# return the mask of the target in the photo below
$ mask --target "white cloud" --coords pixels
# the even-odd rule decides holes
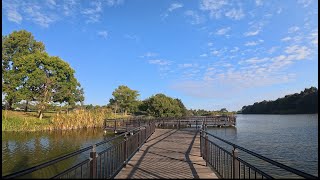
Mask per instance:
[[[311,43],[315,45],[318,45],[318,30],[316,29],[317,30],[313,30],[313,33],[312,31],[309,37],[310,40],[311,38]]]
[[[45,14],[39,10],[41,10],[41,7],[37,5],[33,5],[28,7],[27,7],[23,10],[31,17],[29,17],[26,19],[31,20],[35,23],[43,27],[49,27],[49,23],[50,24],[54,22],[55,22],[55,17],[54,19],[53,15]]]
[[[257,40],[259,41],[251,41],[246,43],[245,46],[255,46],[265,41],[261,40]]]
[[[259,34],[260,30],[255,30],[257,31],[252,31],[244,33],[244,36],[254,36],[258,34]]]
[[[20,24],[23,19],[20,13],[18,12],[17,7],[13,6],[9,6],[5,8],[7,12],[7,16],[8,20],[16,23]]]
[[[197,66],[197,64],[187,63],[183,63],[185,64],[179,64],[179,67],[184,68],[188,68]]]
[[[278,8],[277,13],[278,14],[280,14],[282,12],[282,8]]]
[[[297,0],[298,4],[302,4],[304,8],[305,7],[308,7],[312,2],[312,0],[298,0],[298,2]]]
[[[125,34],[124,37],[125,38],[129,39],[134,40],[137,42],[139,41],[139,37],[137,35],[131,34]]]
[[[281,39],[281,41],[289,41],[293,38],[287,36],[287,37]]]
[[[269,54],[271,54],[275,52],[279,47],[278,46],[275,46],[271,47],[268,51]]]
[[[256,0],[255,3],[257,6],[262,6],[263,4],[262,0]]]
[[[288,33],[292,33],[298,31],[300,28],[297,26],[292,26],[294,27],[290,27],[288,30]]]
[[[147,61],[151,64],[154,64],[162,66],[166,65],[170,65],[172,63],[170,61],[159,59],[155,59]]]
[[[219,29],[216,33],[218,35],[223,35],[227,33],[227,32],[231,30],[231,28],[230,27],[226,27],[226,28]]]
[[[100,20],[100,14],[102,11],[102,3],[99,1],[92,1],[91,4],[93,7],[91,8],[84,9],[81,13],[85,15],[88,19],[86,22],[88,23],[92,23],[99,22]]]
[[[200,57],[205,57],[209,56],[205,53],[203,54],[201,54]]]
[[[224,6],[228,5],[228,2],[225,0],[202,0],[200,3],[200,9],[204,11],[209,11],[209,14],[211,18],[217,18],[217,19],[221,17],[221,13],[222,14],[224,10],[223,9]]]
[[[235,47],[231,50],[229,51],[232,53],[237,52],[239,49],[239,47]]]
[[[285,51],[288,55],[287,59],[290,60],[300,60],[308,58],[311,53],[311,50],[305,46],[291,45],[293,46],[290,46],[286,47]]]
[[[107,39],[108,35],[108,32],[104,30],[105,31],[98,31],[97,34],[105,39]]]
[[[194,25],[203,23],[204,21],[205,23],[205,18],[197,13],[196,11],[188,10],[186,12],[185,10],[185,15],[189,17],[190,17],[190,18],[189,22]]]
[[[111,6],[115,6],[123,4],[124,1],[122,0],[105,0],[106,4],[111,7]]]
[[[183,6],[183,4],[181,3],[172,3],[168,9],[169,12],[170,10],[170,12],[176,9],[184,7]]]
[[[210,41],[207,45],[211,47],[212,45],[213,47],[213,43],[211,42]]]
[[[230,18],[235,20],[239,20],[243,18],[245,16],[242,10],[242,9],[235,10],[237,9],[234,8],[229,11],[225,13],[225,17],[226,16]]]
[[[143,55],[139,57],[145,58],[143,57],[149,58],[150,57],[154,57],[158,56],[158,54],[153,52],[148,52]]]

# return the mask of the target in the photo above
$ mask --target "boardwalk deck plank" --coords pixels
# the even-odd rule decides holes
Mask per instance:
[[[204,178],[217,179],[217,176],[209,167],[205,166],[205,162],[200,155],[200,145],[199,134],[195,131],[191,131],[172,129],[156,129],[155,133],[147,141],[136,154],[132,157],[127,166],[120,171],[115,178],[120,179],[150,178],[154,179],[165,178],[181,179]]]

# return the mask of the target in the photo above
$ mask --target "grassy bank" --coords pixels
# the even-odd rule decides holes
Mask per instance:
[[[26,112],[12,111],[2,110],[2,131],[29,131],[52,130],[65,130],[82,128],[101,127],[103,126],[103,120],[107,118],[120,118],[124,116],[118,115],[116,116],[111,112],[107,109],[100,109],[98,110],[77,110],[73,111],[68,114],[65,113],[51,112],[44,113],[44,116],[42,120],[38,120],[36,112]]]

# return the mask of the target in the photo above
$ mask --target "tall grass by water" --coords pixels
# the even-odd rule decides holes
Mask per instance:
[[[125,116],[119,115],[115,115],[108,109],[96,109],[92,110],[78,109],[69,113],[61,112],[48,112],[44,113],[44,118],[41,120],[37,118],[37,112],[23,112],[3,110],[2,113],[2,131],[29,131],[52,130],[66,130],[83,128],[102,127],[104,119],[111,118],[120,118]]]

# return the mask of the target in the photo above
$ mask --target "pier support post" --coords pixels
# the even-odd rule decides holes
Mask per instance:
[[[91,179],[95,179],[97,176],[96,177],[97,173],[97,158],[96,149],[96,145],[94,144],[91,152],[90,153],[90,160],[91,158],[90,165],[90,177]]]
[[[239,161],[235,158],[238,157],[238,151],[235,147],[232,151],[233,159],[233,179],[239,179],[239,164],[240,166]]]

